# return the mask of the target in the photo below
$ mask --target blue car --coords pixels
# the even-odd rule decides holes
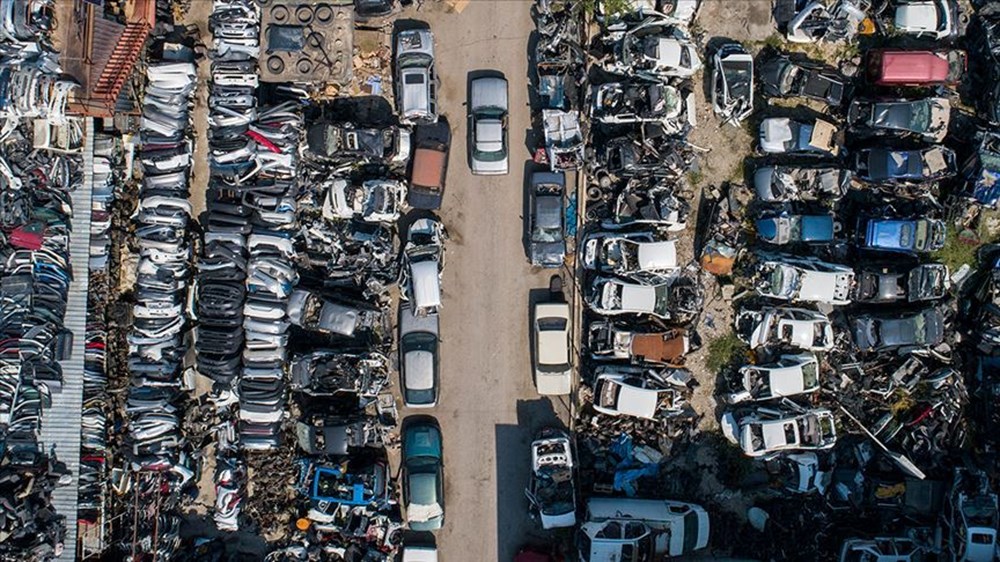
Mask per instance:
[[[942,220],[924,218],[916,219],[893,219],[861,218],[858,231],[860,233],[859,248],[865,250],[873,250],[911,254],[927,253],[939,250],[944,246],[946,235],[946,226]]]
[[[944,179],[957,174],[955,153],[951,149],[941,146],[931,146],[925,148],[909,150],[897,150],[879,147],[861,150],[857,153],[855,161],[855,176],[861,180],[874,183],[916,183]]]
[[[403,492],[406,520],[411,531],[433,531],[442,528],[444,519],[443,449],[441,431],[436,423],[430,420],[420,420],[404,424],[402,455]]]
[[[762,241],[772,244],[779,245],[802,243],[820,244],[834,241],[835,225],[834,217],[830,214],[812,215],[791,215],[784,213],[777,216],[762,218],[755,223],[758,236]]]

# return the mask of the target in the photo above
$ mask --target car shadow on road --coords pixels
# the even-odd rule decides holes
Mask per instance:
[[[531,468],[531,443],[534,436],[543,428],[550,427],[567,430],[548,398],[541,398],[534,400],[518,400],[517,405],[517,425],[503,424],[495,426],[497,546],[498,561],[512,561],[520,546],[528,542],[547,542],[541,530],[529,516],[529,505],[524,491],[528,485]]]

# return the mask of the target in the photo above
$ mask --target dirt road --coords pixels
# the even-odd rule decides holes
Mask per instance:
[[[452,126],[453,142],[442,217],[450,233],[443,284],[441,402],[432,413],[439,419],[444,435],[446,474],[446,522],[437,539],[443,561],[508,561],[534,531],[523,492],[529,469],[529,447],[532,435],[538,429],[568,415],[567,403],[542,400],[534,392],[529,349],[529,298],[543,294],[552,272],[531,269],[524,252],[525,182],[531,168],[525,164],[530,156],[524,141],[531,122],[528,101],[528,40],[533,27],[529,0],[478,0],[458,5],[460,12],[441,3],[425,2],[423,11],[410,11],[402,16],[427,22],[435,33],[441,108]],[[491,177],[472,177],[466,160],[466,102],[468,73],[479,70],[500,70],[509,81],[510,111],[510,175]]]

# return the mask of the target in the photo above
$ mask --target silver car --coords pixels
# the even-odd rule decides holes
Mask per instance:
[[[492,76],[477,78],[471,81],[469,110],[470,114],[470,137],[472,144],[470,148],[470,165],[473,175],[506,175],[509,169],[508,158],[507,124],[508,106],[508,87],[506,79]]]
[[[396,82],[396,98],[401,122],[405,124],[420,122],[436,122],[438,117],[437,98],[437,79],[434,68],[434,56],[433,35],[428,29],[402,31],[398,34],[396,44],[396,64],[398,76]]]
[[[436,406],[439,396],[439,316],[435,314],[423,316],[415,316],[411,304],[405,304],[400,308],[399,325],[399,366],[401,378],[403,401],[408,408],[430,408]]]

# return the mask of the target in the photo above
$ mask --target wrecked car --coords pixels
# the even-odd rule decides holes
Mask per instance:
[[[835,124],[818,118],[809,121],[795,120],[785,117],[772,117],[761,120],[758,138],[760,151],[766,154],[798,154],[802,155],[837,156],[840,151],[839,133]]]
[[[535,351],[534,356],[535,363],[534,367],[536,391],[541,395],[569,395],[572,389],[573,368],[570,361],[571,334],[570,327],[570,306],[564,302],[542,302],[535,304],[533,318]]]
[[[565,189],[565,175],[560,172],[534,172],[531,177],[531,203],[529,251],[532,265],[548,268],[557,268],[563,265],[566,255],[566,232],[564,203]]]
[[[587,347],[593,360],[627,360],[634,363],[652,363],[676,366],[683,364],[684,358],[691,349],[691,342],[687,330],[679,328],[670,328],[663,331],[639,332],[630,325],[604,320],[598,320],[591,323],[588,329]]]
[[[783,307],[768,307],[758,310],[743,309],[737,315],[735,321],[737,336],[753,349],[776,345],[784,345],[811,351],[831,351],[835,345],[832,324],[826,314],[811,309]]]
[[[741,385],[740,389],[726,396],[727,402],[732,403],[765,401],[776,398],[812,393],[819,390],[819,364],[815,356],[809,352],[795,355],[780,355],[775,362],[742,366],[739,371]]]
[[[839,0],[829,9],[824,2],[816,1],[808,3],[788,22],[785,36],[791,43],[812,43],[820,41],[834,42],[854,39],[863,21],[868,17],[865,10],[867,6],[853,0]]]
[[[855,153],[854,166],[855,177],[866,182],[877,183],[915,183],[939,180],[951,177],[957,173],[955,152],[947,147],[936,145],[918,149],[896,149],[877,147],[862,149]]]
[[[698,505],[669,500],[642,499],[623,497],[591,497],[587,502],[585,520],[578,529],[576,539],[581,559],[595,562],[613,560],[644,560],[652,560],[667,556],[680,557],[707,546],[709,541],[710,523],[708,513]]]
[[[650,19],[624,33],[613,47],[613,57],[603,65],[606,71],[616,74],[634,76],[663,82],[672,77],[691,77],[702,67],[697,48],[681,30],[659,20]]]
[[[936,307],[930,307],[915,312],[861,313],[850,317],[849,321],[853,344],[858,350],[864,352],[881,352],[898,350],[902,351],[935,347],[944,341],[945,317],[941,310]]]
[[[965,182],[964,192],[980,203],[991,208],[995,208],[1000,197],[1000,135],[987,129],[977,132],[975,150],[964,163],[962,170]]]
[[[576,170],[585,161],[585,141],[580,124],[580,115],[578,111],[565,111],[546,109],[542,111],[542,118],[545,147],[545,156],[552,172]]]
[[[936,263],[929,263],[912,266],[901,266],[894,264],[879,265],[863,264],[859,269],[856,276],[857,285],[854,300],[860,303],[918,302],[943,298],[951,287],[947,265]]]
[[[383,316],[379,310],[372,308],[362,308],[352,305],[336,303],[326,299],[315,293],[306,290],[295,289],[288,298],[287,311],[288,319],[292,324],[308,330],[353,337],[360,330],[369,330],[381,326]]]
[[[628,184],[614,202],[611,218],[602,222],[602,227],[609,230],[637,225],[648,225],[662,227],[668,232],[678,232],[685,229],[691,209],[688,200],[678,194],[676,187],[669,182],[656,182],[651,185],[645,182],[637,181]]]
[[[754,457],[772,456],[789,451],[827,450],[836,444],[836,431],[834,418],[830,410],[822,408],[804,410],[800,408],[795,411],[760,407],[743,414],[728,412],[724,414],[720,423],[725,437],[739,446],[747,456]]]
[[[835,201],[845,195],[851,182],[852,174],[850,170],[828,167],[805,167],[785,165],[760,167],[755,171],[753,177],[754,191],[759,201],[768,202],[820,201],[825,202]]]
[[[433,218],[423,218],[415,221],[410,225],[407,235],[407,242],[403,252],[403,265],[400,270],[400,299],[412,303],[412,314],[423,316],[437,313],[441,306],[441,292],[440,281],[444,266],[444,240],[446,236],[443,225]]]
[[[596,232],[587,236],[583,241],[584,249],[583,265],[585,269],[628,278],[645,279],[668,275],[678,270],[676,240],[656,240],[654,232],[638,232],[618,234],[610,232]]]
[[[863,560],[891,560],[901,562],[922,562],[929,553],[925,547],[909,538],[901,537],[877,537],[871,540],[856,538],[847,540],[842,544],[838,562],[849,562]]]
[[[596,411],[611,416],[625,415],[647,419],[680,414],[686,402],[683,394],[692,377],[689,371],[677,370],[659,372],[648,368],[607,365],[595,369],[596,379],[593,386],[594,392],[593,406]]]
[[[858,249],[891,252],[915,255],[937,251],[944,247],[947,231],[945,223],[938,219],[924,218],[908,219],[860,217],[858,223]]]
[[[435,71],[435,57],[432,33],[427,29],[400,30],[396,38],[396,78],[394,82],[396,89],[395,97],[401,121],[406,124],[421,122],[435,122],[438,117],[438,102],[437,97],[438,81]]]
[[[893,8],[892,29],[896,32],[920,38],[926,38],[936,40],[946,39],[957,34],[958,4],[950,0],[896,0]]]
[[[792,60],[790,56],[782,53],[775,53],[759,65],[759,76],[765,96],[782,98],[801,97],[818,101],[831,106],[840,106],[844,100],[847,80],[840,73],[817,62],[806,60]]]
[[[597,122],[609,124],[658,123],[666,134],[676,134],[696,125],[695,104],[693,92],[665,84],[636,82],[624,83],[615,82],[594,86],[592,93],[591,118]]]
[[[390,180],[368,180],[359,186],[350,184],[345,178],[333,178],[328,184],[322,210],[324,218],[331,220],[357,218],[365,222],[384,223],[393,223],[398,219],[403,208],[406,195],[405,185],[401,182]]]
[[[575,462],[570,439],[564,432],[553,428],[546,428],[541,431],[531,445],[532,470],[526,494],[531,505],[532,512],[538,516],[543,530],[574,527],[576,523],[576,497],[574,483]]]
[[[847,122],[852,133],[864,136],[913,136],[929,142],[941,142],[947,134],[950,120],[950,103],[947,98],[939,97],[911,100],[902,99],[894,100],[876,100],[857,98],[852,101],[848,109]]]
[[[713,62],[711,100],[713,110],[724,122],[737,126],[753,112],[754,73],[753,58],[742,45],[735,43],[728,43],[721,46],[714,55]]]
[[[760,295],[786,301],[815,302],[833,305],[850,305],[850,295],[854,282],[854,271],[848,266],[824,262],[816,258],[779,255],[766,257],[757,264],[756,275],[757,279],[756,290]]]
[[[762,241],[776,245],[783,245],[800,243],[813,244],[820,244],[833,242],[835,233],[838,229],[838,225],[831,214],[805,215],[782,213],[774,216],[766,216],[757,220],[755,224],[757,235]]]
[[[799,494],[809,494],[816,492],[823,494],[828,487],[831,479],[830,472],[821,470],[818,456],[810,451],[803,453],[794,453],[786,454],[779,458],[781,469],[780,475],[784,483],[785,490]]]
[[[591,284],[587,304],[594,312],[604,315],[635,314],[648,314],[666,321],[681,322],[698,312],[703,298],[700,287],[688,280],[679,280],[651,285],[645,285],[603,277],[596,277]]]
[[[319,122],[309,128],[306,135],[308,152],[317,158],[324,160],[336,161],[340,160],[352,162],[383,162],[395,165],[405,164],[410,155],[410,135],[408,130],[402,128],[388,127],[380,129],[364,128],[356,128],[348,124],[340,125],[328,122]]]

